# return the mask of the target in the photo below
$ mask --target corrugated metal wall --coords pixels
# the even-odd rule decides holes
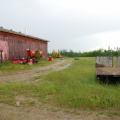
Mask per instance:
[[[19,57],[23,57],[27,56],[27,52],[26,49],[37,50],[39,49],[37,48],[41,48],[41,49],[43,52],[43,58],[47,58],[48,57],[47,54],[47,41],[44,41],[32,38],[22,36],[14,34],[2,32],[0,30],[0,49],[4,50],[3,51],[5,61],[6,60],[13,60],[11,59],[21,56]]]

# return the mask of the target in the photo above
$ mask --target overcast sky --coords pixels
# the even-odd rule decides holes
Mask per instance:
[[[11,29],[15,31],[25,33],[25,28],[27,29],[27,33],[30,35],[44,39],[49,40],[48,47],[48,52],[51,52],[53,49],[58,50],[64,49],[76,51],[76,52],[81,51],[81,52],[95,50],[101,48],[107,49],[109,45],[112,48],[116,47],[120,47],[120,0],[0,0],[0,26],[1,26],[7,29]]]

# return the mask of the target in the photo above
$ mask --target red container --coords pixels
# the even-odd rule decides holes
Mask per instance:
[[[52,61],[52,57],[49,57],[49,61]]]
[[[29,65],[33,65],[33,62],[31,61],[28,62]]]
[[[29,50],[27,51],[28,53],[28,57],[35,57],[35,50]]]

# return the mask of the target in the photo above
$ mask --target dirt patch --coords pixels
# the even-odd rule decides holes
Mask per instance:
[[[120,117],[118,116],[111,116],[104,114],[99,114],[98,112],[94,112],[83,109],[74,109],[62,107],[58,107],[48,104],[44,104],[39,101],[36,99],[32,98],[28,98],[20,95],[21,96],[16,96],[15,98],[20,104],[20,106],[13,106],[5,104],[0,103],[0,119],[3,120],[120,120]],[[34,99],[35,103],[33,106],[31,106],[28,104],[23,104],[23,102],[29,101]]]

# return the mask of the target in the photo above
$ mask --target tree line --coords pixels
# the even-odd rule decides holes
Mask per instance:
[[[100,49],[87,52],[75,52],[72,50],[67,51],[66,49],[60,50],[58,51],[62,56],[67,57],[89,57],[104,56],[109,56],[107,55],[114,56],[120,56],[120,48],[116,47],[118,48],[111,49],[109,46],[108,49],[109,50],[104,49]],[[48,56],[52,56],[52,53],[48,53]]]

